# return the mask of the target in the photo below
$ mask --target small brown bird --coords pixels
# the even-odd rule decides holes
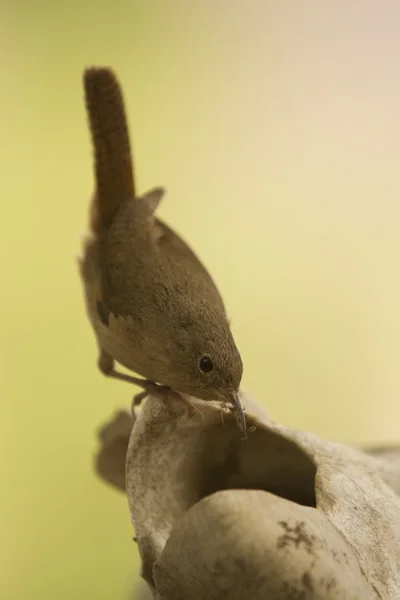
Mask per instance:
[[[85,240],[84,254],[80,266],[85,288],[88,314],[95,332],[99,348],[99,367],[106,375],[140,385],[145,391],[137,396],[138,402],[149,393],[168,390],[205,400],[218,400],[232,406],[241,429],[246,434],[246,423],[238,395],[243,370],[242,361],[231,332],[222,299],[208,272],[184,241],[166,225],[156,218],[154,214],[164,194],[163,188],[155,188],[140,198],[136,194],[128,130],[121,88],[111,69],[92,67],[84,72],[84,87],[94,152],[96,190],[92,200],[90,221],[91,233]],[[116,371],[114,361],[145,378],[141,379]]]

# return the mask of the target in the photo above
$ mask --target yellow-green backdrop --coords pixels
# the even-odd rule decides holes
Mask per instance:
[[[4,0],[0,8],[0,163],[1,167],[0,395],[0,600],[127,599],[139,567],[125,498],[93,476],[92,461],[97,445],[95,430],[119,406],[128,406],[132,392],[126,385],[105,380],[97,371],[94,338],[85,315],[75,257],[86,222],[92,183],[92,161],[82,97],[81,72],[87,64],[114,66],[124,86],[140,191],[161,183],[169,190],[159,214],[189,240],[216,278],[225,299],[245,364],[243,387],[257,396],[276,419],[338,440],[364,442],[399,438],[400,352],[400,141],[399,8],[388,0],[379,3],[282,0],[278,2],[247,0],[242,2],[174,0],[36,2]]]

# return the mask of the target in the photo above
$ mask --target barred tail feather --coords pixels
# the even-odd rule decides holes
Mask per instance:
[[[94,165],[96,189],[93,199],[90,219],[93,232],[97,235],[108,229],[115,213],[122,202],[135,196],[135,187],[129,135],[122,92],[118,81],[112,70],[104,67],[91,67],[85,70],[83,78],[86,105],[94,153]]]

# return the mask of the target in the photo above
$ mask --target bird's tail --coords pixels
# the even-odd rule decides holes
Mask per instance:
[[[118,81],[112,70],[104,67],[91,67],[85,70],[83,79],[86,105],[94,153],[94,166],[96,187],[91,209],[90,222],[91,228],[94,234],[99,235],[110,227],[114,214],[122,202],[135,196],[135,187],[129,135],[122,92]]]

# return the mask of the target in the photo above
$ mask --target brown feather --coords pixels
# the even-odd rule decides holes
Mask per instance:
[[[84,75],[84,82],[85,98],[94,152],[94,164],[96,184],[96,193],[92,207],[91,226],[95,233],[99,233],[110,226],[113,217],[121,202],[135,196],[135,189],[129,135],[122,92],[116,76],[110,69],[99,67],[92,67],[85,70]]]

